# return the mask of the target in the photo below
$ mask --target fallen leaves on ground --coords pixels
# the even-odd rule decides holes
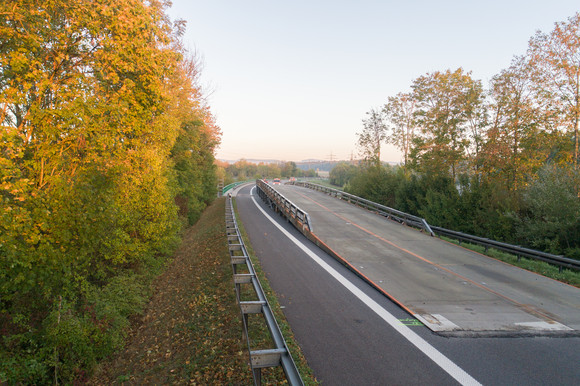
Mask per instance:
[[[167,269],[155,282],[153,296],[145,312],[133,325],[125,348],[112,358],[101,364],[89,383],[95,385],[128,384],[252,384],[251,371],[247,363],[248,356],[241,338],[241,321],[235,299],[230,261],[225,234],[225,200],[217,199],[204,213],[198,223],[186,231],[181,245]]]

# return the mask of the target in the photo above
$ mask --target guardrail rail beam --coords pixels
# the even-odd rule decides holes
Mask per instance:
[[[232,204],[232,199],[229,195],[226,199],[226,231],[235,287],[237,301],[242,317],[242,339],[246,341],[250,358],[250,364],[255,385],[261,385],[262,368],[280,366],[281,365],[289,385],[304,385],[290,353],[260,284],[238,228],[236,219]],[[261,350],[252,350],[248,332],[249,325],[248,318],[250,314],[262,315],[275,346],[271,349]],[[241,285],[252,285],[253,292],[258,299],[252,300],[242,300]],[[248,273],[237,273],[238,265],[242,268],[245,263]]]

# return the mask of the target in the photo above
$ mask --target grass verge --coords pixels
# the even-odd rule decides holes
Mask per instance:
[[[486,251],[483,246],[463,242],[461,243],[457,240],[442,236],[441,239],[457,245],[460,245],[465,248],[507,263],[545,276],[568,284],[580,288],[580,273],[569,269],[564,269],[560,272],[559,267],[539,260],[535,260],[522,257],[518,259],[517,256],[491,248]]]

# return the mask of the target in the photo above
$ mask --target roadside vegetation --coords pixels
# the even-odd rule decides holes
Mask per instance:
[[[498,250],[490,248],[486,251],[483,246],[466,243],[459,243],[459,241],[445,237],[440,238],[449,242],[488,256],[501,261],[553,279],[580,288],[580,272],[568,269],[564,269],[560,270],[560,267],[546,262],[517,256]]]
[[[580,158],[579,154],[580,106],[580,12],[564,21],[556,23],[553,30],[547,33],[538,32],[530,39],[527,53],[514,57],[510,66],[492,78],[487,88],[462,68],[429,73],[414,79],[409,90],[387,97],[383,105],[368,112],[358,135],[358,146],[363,160],[356,163],[342,162],[330,172],[330,182],[355,195],[425,218],[429,224],[536,249],[580,260]],[[403,153],[402,163],[395,167],[381,164],[381,144],[392,143]]]
[[[214,201],[203,213],[198,222],[184,232],[182,241],[164,272],[152,282],[153,295],[142,314],[134,319],[123,349],[99,365],[89,383],[95,385],[128,384],[252,384],[252,376],[247,360],[247,350],[241,339],[241,320],[235,297],[224,222],[225,200],[221,198]]]
[[[51,384],[82,382],[89,377],[96,363],[122,347],[131,315],[142,311],[151,295],[150,282],[162,269],[180,241],[181,228],[198,220],[205,206],[215,198],[217,181],[213,154],[221,135],[198,84],[198,63],[181,47],[182,23],[172,23],[165,14],[166,2],[125,0],[81,1],[16,1],[0,2],[0,282],[0,384]]]
[[[402,167],[383,165],[379,167],[369,167],[362,164],[357,166],[351,166],[348,182],[341,188],[347,192],[402,211],[425,218],[429,224],[509,243],[578,259],[580,255],[580,201],[577,197],[575,179],[571,171],[549,164],[539,170],[534,181],[517,192],[508,192],[488,181],[480,180],[481,176],[460,176],[455,182],[448,176],[438,176],[413,173],[406,175]],[[330,182],[335,182],[337,178],[334,169],[330,176]]]
[[[128,384],[225,384],[248,385],[253,383],[246,340],[242,340],[242,324],[240,311],[237,305],[225,230],[225,198],[219,198],[206,209],[197,223],[185,231],[182,242],[165,270],[153,283],[153,295],[142,315],[134,319],[123,349],[99,365],[96,372],[88,383],[92,385]],[[316,383],[299,347],[293,338],[292,332],[245,235],[245,231],[241,229],[258,277],[305,383],[311,385]],[[254,349],[273,348],[269,332],[258,314],[250,317],[250,336]],[[264,385],[284,384],[285,377],[281,367],[262,370],[262,381]]]
[[[580,288],[580,272],[564,268],[561,271],[559,266],[538,260],[530,259],[525,257],[521,257],[491,248],[486,249],[485,247],[478,245],[464,242],[444,236],[437,236],[441,239],[496,259],[507,263],[542,275]],[[336,189],[345,191],[345,186],[341,187],[330,183],[326,183],[319,181],[314,181],[314,183]],[[357,173],[357,167],[351,164],[348,164],[349,169],[353,171],[353,178]]]

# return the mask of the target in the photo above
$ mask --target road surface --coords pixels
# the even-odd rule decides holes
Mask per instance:
[[[297,340],[316,376],[324,384],[340,385],[429,384],[543,384],[576,385],[580,379],[580,338],[572,336],[550,337],[546,336],[472,337],[466,336],[446,337],[427,328],[411,314],[389,299],[331,257],[322,252],[280,216],[276,214],[258,198],[252,185],[241,188],[236,197],[239,213],[239,220],[243,223],[255,252],[278,298]]]

